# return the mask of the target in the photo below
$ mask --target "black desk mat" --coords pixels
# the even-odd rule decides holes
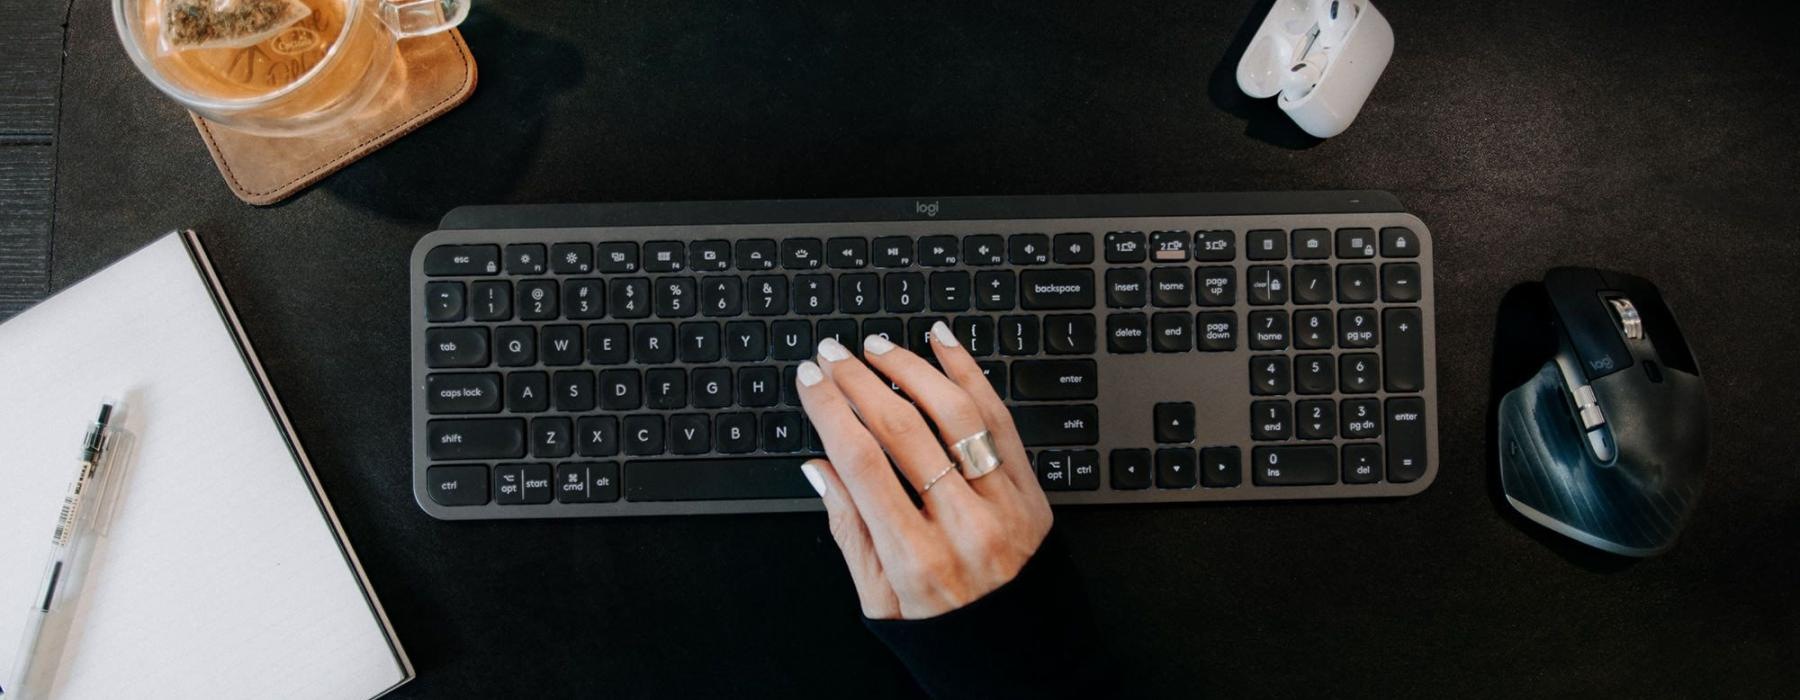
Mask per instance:
[[[63,286],[172,227],[199,229],[421,677],[396,697],[475,695],[915,695],[903,671],[858,624],[852,590],[819,515],[555,522],[437,523],[415,507],[407,485],[406,253],[444,211],[457,204],[750,198],[1347,188],[1390,189],[1438,236],[1443,472],[1431,490],[1404,501],[1068,509],[1057,516],[1084,573],[1125,695],[1474,695],[1597,692],[1646,695],[1782,695],[1797,688],[1800,479],[1793,450],[1800,211],[1800,78],[1790,32],[1754,3],[1495,3],[1382,0],[1400,47],[1366,111],[1346,135],[1322,144],[1305,138],[1271,106],[1239,97],[1231,76],[1254,3],[919,3],[482,0],[464,30],[481,65],[481,85],[471,103],[274,209],[241,206],[222,185],[189,121],[134,71],[116,42],[105,2],[73,4],[58,154],[54,284]],[[1633,270],[1659,283],[1684,320],[1710,381],[1715,448],[1708,490],[1683,544],[1663,558],[1630,565],[1586,556],[1504,516],[1493,486],[1488,419],[1495,311],[1508,288],[1560,263]]]

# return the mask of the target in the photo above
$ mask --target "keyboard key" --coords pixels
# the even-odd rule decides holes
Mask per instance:
[[[1092,309],[1096,300],[1094,272],[1086,269],[1052,269],[1048,270],[1027,270],[1020,274],[1021,293],[1020,298],[1022,309],[1034,310]]]
[[[1389,398],[1386,405],[1387,479],[1392,482],[1408,482],[1416,480],[1424,475],[1427,465],[1426,444],[1425,407],[1422,399],[1414,397]]]
[[[1248,301],[1254,305],[1283,305],[1288,301],[1287,280],[1287,268],[1280,266],[1255,266],[1248,269],[1246,276],[1248,287]]]
[[[1161,443],[1187,443],[1195,440],[1195,405],[1190,402],[1156,403],[1153,411],[1156,442]]]
[[[602,407],[611,411],[636,410],[642,406],[643,398],[641,377],[636,369],[616,369],[601,371],[598,376],[598,388]]]
[[[802,315],[820,315],[832,313],[835,307],[835,297],[834,278],[829,275],[799,275],[793,278],[793,312]]]
[[[1336,427],[1336,418],[1335,403],[1329,399],[1300,401],[1296,405],[1296,434],[1300,440],[1323,440],[1335,437]]]
[[[859,353],[862,336],[859,332],[856,320],[852,318],[831,318],[818,321],[816,327],[815,338],[816,342],[822,342],[828,338],[838,341],[853,353]]]
[[[762,321],[734,321],[727,324],[725,328],[726,358],[734,362],[755,362],[763,360],[768,356],[767,327]]]
[[[1342,481],[1347,484],[1356,484],[1373,483],[1380,480],[1382,472],[1382,452],[1380,444],[1347,444],[1342,447]]]
[[[585,412],[593,409],[595,405],[595,376],[593,372],[584,370],[557,371],[553,376],[551,388],[557,410],[565,412]]]
[[[576,320],[589,320],[601,318],[605,315],[604,292],[606,283],[597,279],[568,280],[563,286],[562,307],[568,318]]]
[[[1151,301],[1155,306],[1165,308],[1179,308],[1189,306],[1192,301],[1191,277],[1186,267],[1158,267],[1151,272]]]
[[[550,395],[548,374],[541,372],[514,372],[506,376],[507,389],[506,408],[515,413],[531,413],[548,411]]]
[[[795,456],[766,458],[687,459],[675,461],[631,461],[624,465],[624,489],[626,501],[734,500],[818,498],[798,468],[807,458]]]
[[[691,242],[688,246],[688,263],[691,270],[703,272],[713,272],[729,270],[732,266],[732,244],[727,240],[703,240]]]
[[[993,355],[997,348],[996,332],[993,318],[985,316],[959,316],[951,324],[952,331],[966,350],[974,357],[985,357]]]
[[[470,506],[485,505],[488,501],[488,472],[484,465],[458,465],[454,466],[431,466],[426,471],[426,490],[432,501],[443,506]]]
[[[676,354],[675,328],[673,324],[660,323],[640,324],[633,327],[633,359],[642,364],[666,364],[674,362]]]
[[[1039,319],[1035,316],[1005,316],[1000,319],[997,333],[1000,352],[1004,355],[1033,355],[1039,353]]]
[[[1111,487],[1116,490],[1138,490],[1150,488],[1152,479],[1152,463],[1151,452],[1146,449],[1123,449],[1112,451],[1110,457]]]
[[[928,358],[932,357],[931,338],[932,329],[937,322],[942,321],[942,317],[914,317],[907,320],[905,342],[900,344],[906,347],[915,354]],[[897,384],[894,389],[898,391]]]
[[[528,366],[537,363],[536,342],[536,335],[531,327],[521,326],[503,326],[495,329],[495,357],[497,364],[503,367]]]
[[[518,318],[522,320],[554,320],[559,316],[558,299],[558,283],[553,280],[526,280],[518,283]]]
[[[428,420],[426,441],[428,458],[434,461],[448,461],[522,458],[525,453],[525,421],[515,418],[486,418],[478,419]]]
[[[1376,355],[1365,353],[1346,354],[1339,357],[1340,386],[1343,393],[1374,393],[1380,385],[1378,365],[1380,360]]]
[[[753,276],[747,279],[746,309],[751,316],[762,316],[783,315],[788,312],[788,278],[781,276]]]
[[[1350,439],[1372,439],[1380,436],[1382,427],[1382,415],[1379,399],[1346,399],[1341,402],[1340,423],[1340,432],[1343,437]]]
[[[1335,364],[1330,355],[1300,355],[1295,358],[1295,391],[1301,394],[1328,394],[1336,391]]]
[[[1007,368],[1006,363],[995,361],[980,361],[978,366],[998,397],[1004,400],[1010,398],[1007,388]]]
[[[1075,491],[1074,484],[1073,464],[1071,459],[1072,451],[1046,450],[1035,455],[1035,467],[1040,487],[1047,491]]]
[[[665,445],[665,424],[661,415],[631,415],[623,419],[625,453],[634,456],[645,456],[663,454]]]
[[[781,240],[781,265],[788,270],[815,270],[824,264],[824,241],[816,238],[789,238]]]
[[[1091,404],[1073,405],[1058,405],[1035,404],[1009,407],[1025,447],[1035,447],[1081,445],[1093,445],[1099,442],[1099,416],[1097,406]]]
[[[655,241],[646,243],[643,247],[644,258],[643,263],[644,270],[648,272],[679,272],[685,267],[684,243],[677,241]]]
[[[1293,268],[1292,275],[1293,299],[1295,304],[1325,304],[1331,302],[1333,286],[1331,268],[1327,265],[1298,265]]]
[[[485,280],[472,283],[471,292],[471,318],[476,321],[489,322],[510,320],[513,312],[512,283],[506,280]]]
[[[1288,401],[1276,401],[1257,401],[1252,403],[1251,411],[1252,417],[1252,439],[1259,441],[1289,440],[1293,435],[1292,414],[1292,406]]]
[[[1236,260],[1235,239],[1235,232],[1226,230],[1199,231],[1194,234],[1193,256],[1196,261],[1209,262],[1230,262]]]
[[[686,371],[679,368],[655,368],[647,371],[644,377],[644,396],[646,407],[663,410],[685,408],[687,401],[688,389]]]
[[[1252,455],[1252,474],[1254,483],[1259,486],[1321,485],[1337,483],[1336,447],[1328,445],[1310,446],[1256,447]]]
[[[1152,349],[1158,353],[1173,353],[1186,352],[1193,349],[1194,317],[1184,312],[1164,312],[1153,315],[1151,325]]]
[[[1047,235],[1041,234],[1017,234],[1008,238],[1009,261],[1014,265],[1042,265],[1050,262],[1050,241]]]
[[[1337,257],[1352,259],[1373,257],[1375,253],[1375,235],[1373,229],[1367,228],[1345,228],[1337,230]]]
[[[1237,350],[1237,317],[1235,312],[1223,311],[1221,312],[1200,312],[1196,317],[1197,328],[1199,336],[1197,349],[1204,352],[1225,352]]]
[[[738,369],[737,399],[739,405],[751,408],[760,408],[776,406],[779,401],[781,380],[778,368],[767,366],[753,366]]]
[[[804,423],[799,412],[784,411],[763,413],[761,417],[761,444],[763,451],[774,454],[800,452],[804,446]]]
[[[838,306],[843,314],[864,315],[875,313],[881,310],[881,285],[878,275],[872,273],[844,275],[837,280]]]
[[[1331,233],[1328,229],[1312,228],[1292,230],[1292,256],[1297,259],[1324,259],[1330,256],[1332,246]]]
[[[864,321],[862,332],[863,336],[878,336],[896,344],[901,344],[905,340],[906,330],[903,322],[896,318],[872,318]]]
[[[1149,284],[1147,272],[1141,268],[1115,268],[1107,270],[1105,278],[1106,286],[1107,305],[1112,308],[1139,308],[1145,306],[1149,299],[1148,288]]]
[[[594,270],[594,247],[587,243],[558,243],[551,248],[551,261],[552,271],[557,274],[588,274]]]
[[[1425,379],[1423,356],[1423,325],[1420,309],[1413,307],[1385,309],[1383,317],[1385,329],[1384,352],[1387,390],[1391,392],[1415,392],[1423,390]]]
[[[998,235],[976,235],[964,237],[962,247],[962,256],[965,264],[973,266],[993,266],[1005,264],[1006,245],[1003,237]]]
[[[635,319],[648,317],[651,309],[651,284],[649,278],[614,278],[609,281],[608,300],[608,312],[612,317],[622,319]]]
[[[1119,264],[1143,262],[1147,259],[1145,233],[1137,231],[1120,231],[1105,234],[1105,261],[1112,264]]]
[[[1255,350],[1277,350],[1286,349],[1289,335],[1288,318],[1286,311],[1255,311],[1250,313],[1249,320],[1250,349]]]
[[[490,275],[499,272],[500,251],[498,247],[490,245],[439,245],[427,252],[423,265],[424,273],[429,276],[459,276]]]
[[[1021,360],[1011,363],[1011,382],[1013,397],[1020,400],[1046,400],[1050,401],[1091,400],[1098,396],[1098,367],[1094,360]]]
[[[571,419],[562,417],[540,417],[531,420],[532,442],[531,452],[534,457],[545,458],[556,458],[572,455],[574,444],[573,431]]]
[[[1421,297],[1420,267],[1415,263],[1390,263],[1382,266],[1382,301],[1406,303],[1419,301]]]
[[[505,246],[505,265],[507,273],[513,275],[539,275],[544,273],[546,269],[546,250],[542,244],[516,244]]]
[[[559,464],[556,469],[555,486],[558,501],[564,503],[588,503],[617,501],[620,495],[618,470],[619,463],[610,462],[584,462]]]
[[[456,328],[429,328],[424,332],[427,349],[427,366],[433,368],[469,368],[486,366],[489,362],[489,333],[487,328],[477,327],[460,327]]]
[[[1250,364],[1251,393],[1258,395],[1280,395],[1288,393],[1290,389],[1290,372],[1289,359],[1285,356],[1252,356]]]
[[[1195,272],[1199,304],[1203,306],[1230,306],[1236,304],[1237,273],[1235,269],[1230,267],[1199,267]]]
[[[1246,258],[1256,261],[1281,260],[1287,258],[1287,233],[1281,230],[1253,230],[1246,233]]]
[[[758,427],[756,414],[745,412],[718,414],[716,422],[716,442],[718,451],[730,454],[739,454],[753,452],[757,447]]]
[[[729,317],[742,315],[744,311],[742,280],[736,277],[724,276],[705,277],[700,281],[701,299],[701,312],[708,317]]]
[[[984,270],[976,274],[975,279],[974,300],[976,308],[986,311],[1009,311],[1015,309],[1017,288],[1014,273],[1010,270]]]
[[[498,373],[435,373],[428,375],[426,389],[427,411],[432,414],[495,413],[501,408],[501,379]]]
[[[710,416],[703,414],[677,414],[670,417],[669,424],[669,434],[670,452],[679,455],[703,454],[712,450],[712,424]]]
[[[461,282],[431,282],[426,285],[425,300],[427,321],[435,323],[458,322],[465,317],[466,307],[465,288]]]
[[[778,245],[773,239],[745,239],[735,242],[735,263],[738,269],[752,271],[765,271],[774,269],[777,265]]]
[[[595,324],[587,327],[587,359],[590,364],[603,365],[623,364],[629,360],[628,326],[619,324]]]
[[[1191,241],[1186,231],[1153,231],[1150,235],[1150,250],[1152,262],[1187,262],[1190,258],[1190,245]]]
[[[883,294],[886,311],[890,313],[913,313],[923,310],[927,301],[925,277],[922,273],[907,272],[885,274],[883,281]]]
[[[1182,448],[1164,448],[1156,450],[1157,476],[1157,487],[1165,489],[1183,489],[1196,487],[1198,467],[1196,457],[1196,451],[1191,447]]]
[[[918,240],[918,264],[923,267],[947,267],[956,266],[960,259],[959,243],[954,236],[926,236]]]
[[[1241,454],[1238,447],[1209,447],[1200,451],[1200,473],[1202,485],[1209,488],[1227,488],[1239,486],[1241,482]]]
[[[665,277],[656,279],[654,308],[656,316],[664,318],[685,318],[695,315],[698,307],[697,298],[697,282],[691,277]]]
[[[971,281],[969,273],[960,271],[944,271],[931,273],[929,280],[930,309],[934,311],[943,312],[956,312],[967,311],[970,307],[970,289]]]
[[[883,268],[903,268],[912,266],[914,257],[914,243],[912,238],[904,236],[893,236],[874,239],[871,256],[874,262],[875,266]]]
[[[1369,303],[1374,301],[1377,293],[1376,273],[1374,265],[1362,264],[1340,265],[1338,269],[1338,299],[1344,303]]]
[[[783,320],[773,322],[771,329],[771,356],[777,360],[800,361],[812,357],[815,343],[810,322],[805,320]]]
[[[577,450],[580,455],[590,457],[612,456],[620,453],[617,418],[613,416],[586,416],[578,419],[576,426],[577,433],[575,438]]]
[[[550,464],[532,463],[528,464],[501,464],[494,467],[492,483],[495,503],[501,505],[541,504],[550,502],[554,496],[551,484],[553,473]]]
[[[1333,318],[1329,310],[1297,310],[1294,315],[1294,346],[1298,349],[1327,349],[1333,346],[1334,338],[1334,327]]]
[[[697,408],[723,408],[733,405],[732,369],[724,367],[708,367],[692,370],[692,405]]]
[[[540,343],[543,364],[554,366],[566,366],[580,364],[583,358],[582,343],[582,329],[577,325],[555,325],[540,328]]]
[[[1377,345],[1376,315],[1373,309],[1345,309],[1338,312],[1338,345],[1345,348],[1371,348]]]
[[[1406,227],[1386,227],[1381,230],[1381,254],[1385,257],[1417,257],[1419,253],[1419,240],[1416,234]]]
[[[1142,313],[1109,314],[1107,325],[1108,351],[1117,354],[1135,354],[1148,352],[1148,317]]]
[[[620,241],[596,243],[596,269],[603,273],[626,273],[637,272],[639,265],[639,250],[636,242]]]
[[[1095,259],[1093,234],[1088,233],[1067,233],[1057,235],[1053,241],[1053,261],[1059,264],[1067,264],[1080,265],[1092,263]]]
[[[1045,351],[1050,354],[1093,354],[1097,347],[1096,318],[1092,315],[1056,315],[1046,316],[1043,321],[1043,335]]]

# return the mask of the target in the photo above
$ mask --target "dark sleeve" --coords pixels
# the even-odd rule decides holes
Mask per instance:
[[[1099,648],[1085,592],[1059,536],[1053,530],[1034,556],[1010,582],[963,608],[924,620],[865,620],[865,624],[902,660],[923,688],[935,698],[1092,697],[1103,694],[1103,650]]]

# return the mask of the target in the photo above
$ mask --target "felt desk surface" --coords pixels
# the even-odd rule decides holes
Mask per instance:
[[[1323,143],[1303,136],[1272,105],[1238,95],[1231,71],[1266,2],[909,2],[644,0],[482,0],[463,29],[480,65],[480,85],[471,102],[278,207],[253,209],[231,197],[186,116],[135,72],[116,42],[106,2],[73,3],[58,147],[54,282],[62,287],[173,227],[197,228],[421,676],[396,697],[615,695],[916,695],[904,671],[860,625],[850,584],[820,515],[439,523],[416,508],[409,486],[407,254],[445,211],[459,204],[949,195],[1341,189],[1392,190],[1436,235],[1442,470],[1435,486],[1407,500],[1205,506],[1070,508],[1057,512],[1103,630],[1092,651],[1116,669],[1122,695],[1475,695],[1567,693],[1792,696],[1800,685],[1800,479],[1794,441],[1800,302],[1800,66],[1790,30],[1758,3],[1379,1],[1398,37],[1396,55],[1362,115],[1346,134]],[[1656,281],[1681,317],[1708,379],[1713,447],[1706,492],[1682,542],[1666,556],[1633,564],[1589,555],[1507,515],[1495,487],[1490,419],[1496,312],[1508,289],[1566,263],[1621,268]]]

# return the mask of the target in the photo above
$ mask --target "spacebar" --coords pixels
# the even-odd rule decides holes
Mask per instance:
[[[625,500],[633,501],[734,500],[796,498],[817,498],[817,494],[809,485],[799,467],[809,456],[786,456],[770,458],[745,458],[631,461],[624,464],[623,483]]]

